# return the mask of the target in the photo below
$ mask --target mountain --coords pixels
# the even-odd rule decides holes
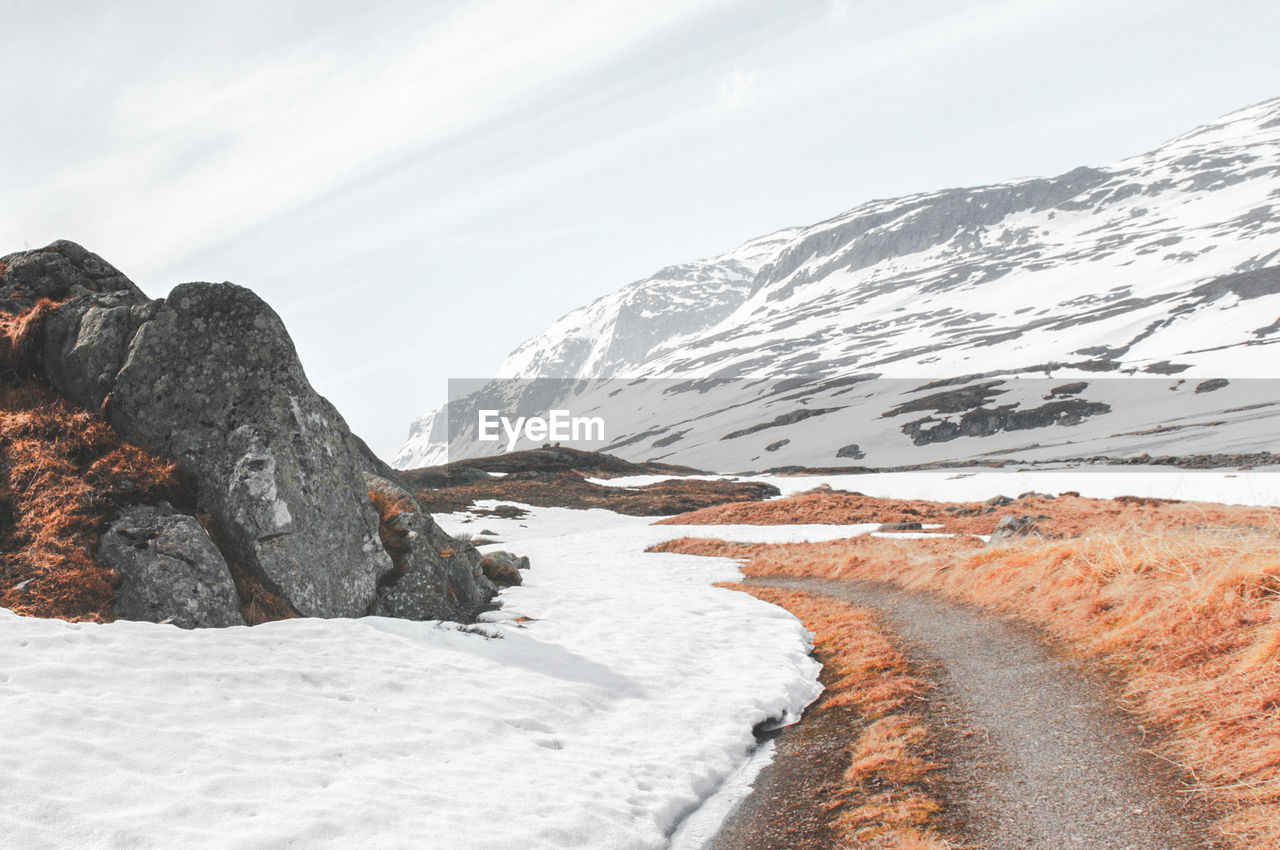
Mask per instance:
[[[872,201],[815,225],[779,231],[719,257],[669,268],[574,311],[513,352],[483,397],[556,403],[609,416],[609,447],[626,456],[739,470],[753,464],[824,466],[856,460],[879,466],[986,457],[1053,459],[1099,454],[1248,452],[1268,448],[1270,406],[1280,395],[1268,379],[1280,377],[1280,261],[1280,98],[1235,112],[1109,168],[1077,168],[1063,175]],[[395,465],[403,468],[440,461],[444,450],[444,417],[434,413],[418,421]],[[453,457],[497,451],[497,444],[476,442],[470,418],[452,411]],[[531,393],[523,381],[547,379],[616,379],[604,385]],[[671,382],[659,389],[620,388],[639,378]],[[682,383],[698,378],[694,397]]]

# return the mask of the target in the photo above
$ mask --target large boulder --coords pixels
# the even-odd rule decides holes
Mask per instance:
[[[198,506],[213,524],[222,554],[306,616],[360,616],[375,610],[397,616],[468,618],[488,605],[496,589],[483,575],[475,549],[447,535],[408,497],[419,517],[410,520],[421,541],[411,561],[425,565],[398,571],[379,537],[379,518],[370,502],[364,474],[398,482],[397,475],[352,434],[338,412],[310,386],[281,318],[251,291],[228,283],[193,283],[176,286],[167,299],[152,301],[113,267],[71,242],[57,242],[47,248],[0,258],[0,302],[8,313],[26,311],[41,297],[61,302],[43,322],[41,343],[43,376],[64,396],[89,409],[100,410],[126,440],[177,461],[198,481]]]
[[[361,473],[364,464],[341,417],[309,384],[284,325],[274,311],[251,291],[231,284],[193,283],[178,286],[137,332],[103,408],[109,422],[126,438],[174,459],[195,472],[199,482],[199,505],[218,522],[242,564],[268,581],[301,615],[322,617],[363,615],[373,600],[378,580],[393,567],[378,539],[378,518],[370,503]]]
[[[98,553],[99,562],[121,574],[114,605],[115,615],[121,619],[171,623],[182,628],[221,627],[244,624],[239,610],[240,600],[225,559],[196,519],[177,513],[167,502],[157,506],[138,506],[124,509],[102,536]]]

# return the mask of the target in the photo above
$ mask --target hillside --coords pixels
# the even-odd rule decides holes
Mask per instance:
[[[1278,379],[1274,348],[1280,327],[1280,99],[1240,110],[1143,154],[1104,168],[1079,168],[1060,176],[867,202],[826,221],[754,240],[727,255],[667,269],[572,312],[515,350],[481,397],[527,414],[558,404],[606,415],[612,427],[605,447],[631,459],[655,459],[719,470],[849,464],[883,467],[997,456],[1041,460],[1102,456],[1242,454],[1270,448],[1265,422],[1280,395],[1269,381],[1241,385],[1238,379]],[[432,413],[417,422],[394,465],[405,468],[443,462],[446,432],[455,441],[449,459],[494,452],[493,444],[477,443],[467,400],[447,417]],[[550,379],[601,379],[586,386]],[[631,385],[633,377],[666,385]],[[1070,435],[1058,426],[1085,425]]]

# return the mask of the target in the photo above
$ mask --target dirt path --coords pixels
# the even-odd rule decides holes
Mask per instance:
[[[751,583],[832,596],[881,611],[914,659],[941,677],[929,720],[939,729],[950,765],[949,823],[966,845],[987,848],[1175,848],[1214,847],[1205,826],[1214,820],[1178,791],[1167,766],[1145,751],[1142,730],[1114,709],[1105,684],[1049,651],[1032,632],[961,605],[875,583],[795,579],[752,580]],[[811,756],[802,746],[782,749],[756,782],[762,799],[750,798],[728,822],[716,847],[774,846],[770,841],[742,843],[742,837],[758,833],[757,824],[774,819],[770,809]]]

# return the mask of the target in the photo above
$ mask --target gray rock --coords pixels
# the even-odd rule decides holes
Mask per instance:
[[[880,532],[915,531],[922,529],[922,523],[918,522],[890,522],[880,524],[877,530]]]
[[[993,545],[1018,537],[1023,537],[1038,533],[1035,519],[1029,516],[1011,515],[1005,515],[998,521],[988,543]]]
[[[280,318],[250,290],[229,284],[196,283],[177,286],[165,301],[151,301],[130,281],[98,257],[67,241],[0,259],[0,307],[10,312],[28,309],[39,297],[63,301],[42,324],[40,349],[44,376],[62,395],[87,408],[101,411],[124,439],[179,462],[199,483],[198,505],[216,524],[225,557],[236,561],[305,616],[360,616],[377,604],[392,616],[467,618],[487,606],[496,589],[482,574],[479,552],[444,533],[407,493],[415,511],[404,519],[415,536],[405,570],[396,570],[380,539],[378,518],[368,498],[366,473],[398,487],[399,477],[350,431],[338,412],[310,386]]]
[[[1011,505],[1015,500],[1003,495],[997,495],[983,502],[984,506],[992,506],[997,507]]]
[[[417,620],[447,619],[454,620],[470,620],[489,606],[498,588],[486,577],[481,565],[481,556],[471,543],[453,538],[442,530],[409,492],[390,480],[366,473],[364,478],[369,491],[380,493],[384,499],[406,508],[387,521],[390,540],[384,541],[395,562],[395,569],[381,581],[370,614]]]
[[[100,257],[71,242],[57,241],[42,249],[11,254],[0,258],[0,311],[12,314],[25,312],[40,298],[60,300],[75,294],[76,290],[99,293],[122,292],[144,304],[147,298],[136,285]]]
[[[338,412],[309,385],[281,319],[263,301],[247,289],[230,284],[191,283],[178,286],[136,333],[104,407],[109,422],[127,439],[172,458],[195,473],[199,483],[199,505],[219,523],[241,563],[261,576],[303,615],[324,617],[364,615],[374,598],[378,580],[393,568],[378,538],[378,519],[370,504],[361,471],[367,463]]]
[[[512,553],[504,551],[497,551],[484,554],[480,564],[483,574],[496,585],[508,587],[521,584],[523,580],[519,570],[529,569],[529,559],[525,556],[517,556]]]
[[[240,601],[226,561],[195,518],[176,513],[166,502],[157,507],[141,506],[124,509],[102,537],[98,553],[99,563],[122,574],[116,594],[115,615],[121,619],[171,623],[182,628],[222,627],[245,624],[239,611]]]
[[[138,329],[155,314],[162,302],[149,302],[125,291],[97,295],[80,289],[79,294],[55,309],[46,321],[43,331],[43,361],[44,376],[60,394],[91,410],[98,410],[113,387]]]

